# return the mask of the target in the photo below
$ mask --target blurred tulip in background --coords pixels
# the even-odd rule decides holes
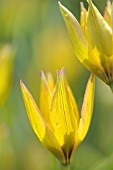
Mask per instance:
[[[5,45],[1,47],[0,50],[0,106],[4,103],[8,96],[10,88],[11,88],[12,81],[13,75],[13,64],[14,52],[13,48],[9,45]]]

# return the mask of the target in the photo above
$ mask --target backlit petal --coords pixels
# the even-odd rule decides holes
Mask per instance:
[[[111,16],[112,28],[112,39],[113,37],[113,3],[112,1],[111,12]]]
[[[52,93],[54,88],[55,83],[54,85],[54,80],[53,75],[49,72],[47,72],[47,76],[46,74],[48,84],[51,91]]]
[[[70,100],[70,94],[68,90],[67,91],[67,86],[66,84],[64,74],[62,69],[61,73],[60,71],[58,71],[57,76],[57,81],[55,89],[51,103],[50,114],[51,121],[54,129],[55,135],[58,141],[64,150],[65,154],[68,155],[73,146],[74,142],[75,134],[77,132],[78,126],[78,122],[76,116],[74,112],[75,111],[74,109],[72,100]]]
[[[104,12],[104,18],[108,24],[112,27],[112,23],[111,16],[112,6],[110,0],[107,0],[107,5]]]
[[[87,21],[87,35],[89,43],[91,43],[94,48],[96,46],[100,53],[105,55],[107,56],[111,56],[112,54],[112,30],[111,28],[99,12],[97,8],[95,7],[91,1],[92,0],[89,0],[89,5]]]
[[[69,97],[70,103],[72,106],[73,110],[75,114],[75,116],[77,120],[78,123],[80,118],[79,117],[79,113],[77,104],[72,92],[68,84],[67,83],[66,81],[66,86]],[[74,121],[74,120],[73,119],[73,121]],[[74,125],[74,122],[73,123]]]
[[[88,49],[87,42],[85,38],[79,23],[78,22],[71,12],[67,9],[59,2],[59,6],[65,22],[70,36],[73,48],[74,48],[75,55],[79,58],[79,60],[83,63],[84,60],[88,58]]]
[[[94,95],[94,77],[95,76],[91,75],[87,84],[87,85],[85,93],[82,107],[81,112],[81,117],[79,125],[78,136],[79,134],[79,139],[82,141],[86,135],[89,128],[92,116],[93,105]]]
[[[50,103],[52,92],[49,85],[47,80],[42,70],[40,74],[41,76],[41,81],[40,94],[39,107],[44,119],[45,119],[45,120],[51,127],[51,123],[49,115],[49,111]]]
[[[28,117],[32,127],[35,133],[38,137],[39,139],[48,149],[50,151],[63,163],[65,163],[65,160],[63,152],[60,146],[53,133],[45,122],[41,114],[39,109],[34,100],[32,96],[28,90],[25,86],[22,81],[20,83],[22,92],[25,105]]]
[[[87,10],[85,8],[83,3],[81,1],[80,5],[81,7],[80,20],[80,25],[82,29],[82,30],[84,33],[85,35],[86,26],[87,14]]]

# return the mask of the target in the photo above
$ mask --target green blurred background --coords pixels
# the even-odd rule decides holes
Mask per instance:
[[[82,103],[85,87],[90,74],[77,59],[74,55],[66,28],[58,6],[57,1],[53,0],[0,0],[0,44],[13,44],[15,51],[13,75],[13,81],[9,97],[2,107],[0,109],[0,170],[58,170],[57,160],[41,145],[31,127],[27,118],[19,84],[20,79],[22,79],[38,103],[40,83],[40,70],[51,71],[55,77],[56,70],[64,66],[66,70],[67,78],[75,96],[80,110]],[[72,170],[113,170],[113,95],[108,87],[100,80],[96,77],[95,102],[92,123],[88,134],[83,142],[73,155],[71,167]],[[61,2],[73,12],[75,16],[79,19],[80,7],[80,0],[62,0]],[[93,1],[101,12],[103,13],[106,4],[106,0],[95,0]],[[84,0],[85,5],[87,8],[87,2]]]

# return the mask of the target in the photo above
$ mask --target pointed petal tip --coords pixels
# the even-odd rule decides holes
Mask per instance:
[[[20,83],[21,85],[23,83],[21,78]]]
[[[65,68],[63,66],[61,70],[62,75],[65,75]]]
[[[20,87],[22,90],[23,83],[21,78],[20,83]]]
[[[23,82],[21,78],[20,83],[21,88],[23,85],[25,87],[24,83]]]
[[[111,6],[111,1],[109,0],[107,0],[107,5],[109,5],[110,4]]]
[[[60,1],[58,1],[59,7],[62,13],[63,11],[64,13],[68,11],[62,4]]]
[[[92,0],[87,0],[88,4],[92,5],[90,4],[92,4]]]
[[[95,77],[93,73],[91,73],[90,77],[91,81],[93,81]]]
[[[64,76],[65,74],[65,68],[63,66],[61,70],[57,70],[56,72],[57,76]]]
[[[40,77],[43,77],[44,75],[44,73],[41,69],[40,73]]]
[[[80,3],[81,10],[84,9],[84,4],[85,3],[81,2]]]
[[[60,0],[58,0],[58,4],[61,5],[61,4]]]
[[[25,93],[29,93],[29,95],[31,95],[28,89],[25,84],[24,84],[22,80],[20,80],[20,84],[21,90],[23,94]]]
[[[45,80],[46,78],[44,73],[41,69],[40,74],[41,80]]]
[[[48,78],[53,77],[52,73],[49,71],[47,71],[46,76]]]
[[[56,70],[56,74],[59,75],[61,74],[61,71],[60,70]]]
[[[89,84],[93,84],[91,85],[95,86],[95,76],[92,72],[88,80],[88,82],[86,88],[86,90],[89,86]]]
[[[28,91],[27,87],[25,85],[21,79],[20,81],[20,85],[22,92],[24,90]]]
[[[61,78],[61,70],[56,70],[57,78],[58,82]]]

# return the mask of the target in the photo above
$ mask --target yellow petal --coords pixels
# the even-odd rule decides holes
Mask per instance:
[[[28,90],[25,86],[22,81],[20,83],[23,97],[25,106],[26,108],[27,114],[32,127],[35,132],[40,140],[41,141],[42,141],[45,135],[45,131],[46,127],[45,128],[45,123],[41,115],[40,111],[35,102],[32,96]]]
[[[72,100],[73,101],[72,97],[70,100],[70,94],[68,90],[67,91],[67,86],[66,84],[64,74],[62,69],[61,73],[60,71],[58,71],[57,76],[57,81],[56,86],[51,103],[50,114],[51,121],[54,129],[54,133],[58,141],[62,147],[67,158],[68,157],[69,159],[70,150],[72,150],[73,145],[75,141],[75,133],[77,133],[78,125],[78,123],[74,112],[74,110],[75,112]]]
[[[111,17],[112,29],[112,39],[113,37],[113,3],[112,1],[111,12]]]
[[[88,45],[87,44],[80,26],[78,22],[71,12],[67,10],[64,6],[59,3],[60,8],[65,21],[71,38],[72,43],[74,50],[75,53],[78,58],[82,64],[88,68],[91,71],[103,79],[103,77],[106,82],[108,82],[105,74],[102,78],[101,75],[102,75],[104,71],[102,67],[100,56],[100,54],[99,52],[97,56],[96,53],[98,52],[95,52],[97,48],[95,46],[95,48]],[[85,24],[86,17],[87,19],[87,12],[83,6],[82,4],[82,13],[85,13],[80,17],[84,17],[80,19],[83,20],[81,19],[85,20],[80,22],[84,22],[84,27],[86,23]],[[86,35],[86,31],[85,29],[85,33]]]
[[[78,127],[80,119],[79,114],[78,107],[75,99],[69,86],[67,85],[69,84],[66,84],[68,93],[69,95],[69,99],[71,104],[73,108],[73,110],[75,114],[76,119],[77,120],[73,119],[73,116],[72,119],[74,125],[75,123],[75,131],[78,132]],[[74,141],[75,139],[74,144],[71,155],[70,156],[72,155],[75,150],[78,146],[80,142],[79,138],[78,137],[78,133],[75,133],[75,137]]]
[[[112,23],[111,16],[112,6],[110,0],[107,0],[107,5],[104,12],[104,18],[108,24],[112,27]]]
[[[85,38],[79,23],[78,22],[71,12],[67,9],[59,2],[59,6],[63,17],[67,27],[71,40],[73,48],[74,48],[75,55],[76,55],[79,59],[83,64],[83,60],[84,60],[88,58],[88,53],[87,42]]]
[[[47,80],[43,72],[41,70],[40,76],[41,74],[41,83],[40,92],[40,96],[39,107],[44,119],[45,119],[45,120],[51,127],[51,123],[49,115],[49,111],[50,103],[52,92],[49,85]]]
[[[89,56],[88,61],[87,59],[84,63],[84,65],[86,65],[89,70],[93,73],[99,77],[100,77],[100,79],[104,81],[104,82],[108,84],[109,82],[108,76],[105,71],[105,62],[106,64],[105,58],[108,58],[109,61],[110,57],[106,57],[103,55],[101,55],[97,49],[98,48],[89,48]]]
[[[0,106],[4,103],[9,93],[12,81],[12,77],[13,65],[14,51],[11,46],[7,45],[6,45],[0,49]]]
[[[80,118],[79,118],[79,111],[78,111],[78,106],[77,106],[77,103],[72,93],[71,89],[70,88],[66,81],[66,87],[68,92],[68,95],[69,95],[69,99],[72,106],[73,107],[73,109],[77,122],[79,122],[79,120]],[[75,124],[74,122],[73,123]],[[74,120],[73,120],[74,121]]]
[[[94,95],[94,77],[95,76],[91,75],[87,84],[87,85],[84,97],[82,108],[81,113],[81,117],[79,125],[78,136],[79,134],[79,139],[82,141],[86,135],[89,128],[92,116],[93,105]]]
[[[47,74],[47,80],[49,87],[51,91],[52,92],[53,92],[54,86],[54,80],[53,76],[49,71]]]
[[[87,14],[87,10],[85,8],[83,3],[81,1],[80,5],[81,7],[80,20],[80,24],[82,29],[85,35],[86,26]]]
[[[65,160],[64,155],[59,144],[56,139],[53,133],[48,126],[44,120],[37,105],[36,104],[32,96],[28,90],[25,86],[22,81],[20,83],[23,97],[27,113],[27,115],[31,124],[32,127],[35,133],[38,137],[39,139],[48,149],[50,151],[63,163],[65,163]]]
[[[87,36],[90,44],[90,41],[93,47],[95,47],[96,46],[100,53],[105,55],[107,56],[111,56],[112,54],[112,30],[111,28],[99,12],[97,8],[95,7],[91,1],[92,0],[89,0],[89,5],[87,21]]]

